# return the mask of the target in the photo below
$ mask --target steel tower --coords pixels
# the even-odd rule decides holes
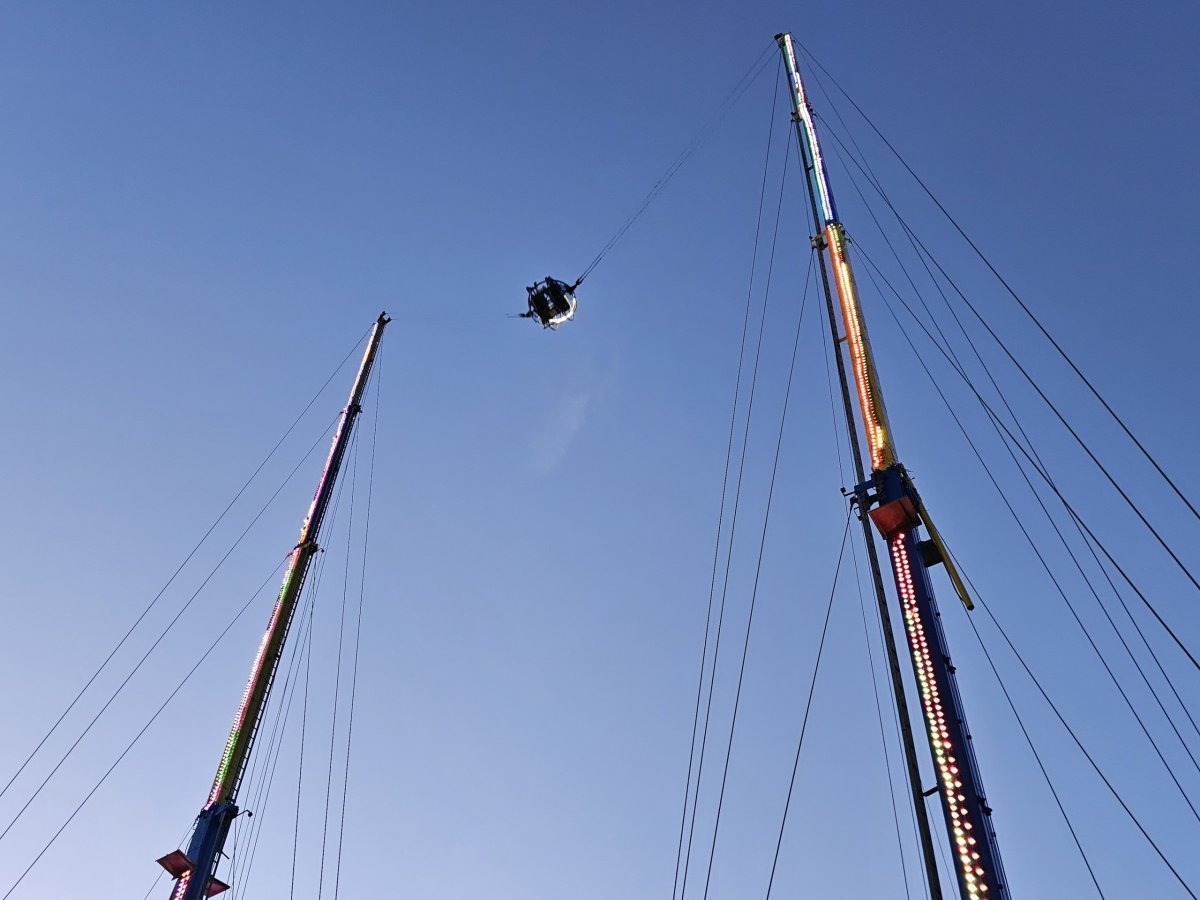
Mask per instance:
[[[961,578],[912,481],[896,453],[849,256],[849,239],[835,207],[813,115],[798,68],[791,34],[776,35],[787,71],[795,125],[813,208],[815,247],[823,251],[822,274],[834,339],[845,345],[855,384],[860,423],[869,457],[870,473],[865,475],[842,351],[836,351],[858,483],[852,496],[862,521],[878,590],[894,690],[906,743],[910,784],[921,827],[925,863],[934,897],[940,894],[911,737],[908,707],[903,690],[868,517],[886,542],[929,744],[939,784],[933,789],[939,796],[960,893],[964,900],[1008,900],[1009,895],[991,818],[933,591],[928,569],[941,563],[962,602],[970,609],[974,606]],[[835,312],[829,281],[835,284],[841,320]]]
[[[216,868],[231,826],[238,813],[237,794],[310,565],[319,548],[317,540],[356,420],[361,410],[361,400],[389,317],[382,312],[373,327],[346,406],[341,414],[321,478],[289,560],[277,600],[255,659],[207,800],[199,815],[187,851],[177,850],[157,860],[176,880],[169,900],[200,900],[223,892],[231,886],[216,878]]]

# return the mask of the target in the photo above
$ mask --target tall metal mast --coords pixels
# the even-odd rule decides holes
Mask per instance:
[[[872,473],[865,479],[840,348],[837,352],[857,478],[854,499],[860,512],[877,587],[881,587],[873,537],[864,514],[874,523],[887,544],[934,765],[947,834],[955,856],[955,873],[963,900],[1010,898],[991,818],[928,573],[928,567],[942,563],[961,601],[971,610],[972,601],[905,468],[898,461],[848,253],[849,239],[836,211],[811,109],[799,73],[791,34],[776,35],[788,74],[797,134],[806,167],[816,229],[813,245],[825,250],[823,272],[833,337],[847,346]],[[924,807],[908,724],[909,710],[904,697],[886,602],[880,604],[902,731],[906,736],[910,779],[919,820],[923,819]],[[932,891],[940,892],[925,823],[922,843]],[[828,281],[837,285],[843,334],[840,338]],[[920,539],[921,525],[928,531],[929,540]]]
[[[200,813],[187,851],[177,850],[157,861],[177,880],[170,895],[171,900],[199,900],[226,891],[230,885],[215,878],[217,864],[233,821],[239,813],[237,793],[310,564],[318,549],[317,539],[355,423],[361,409],[361,400],[389,317],[382,312],[373,328],[346,405],[343,409],[317,489],[300,531],[299,540],[291,552],[278,597],[254,662],[207,801]]]

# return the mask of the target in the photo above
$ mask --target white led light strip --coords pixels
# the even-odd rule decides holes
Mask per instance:
[[[924,711],[947,812],[952,824],[956,852],[965,886],[970,897],[984,897],[989,887],[981,881],[985,873],[979,864],[980,856],[976,849],[977,839],[972,835],[973,827],[964,810],[966,798],[963,794],[954,748],[948,731],[927,640],[917,606],[917,599],[903,533],[899,533],[892,539],[891,548],[894,569],[903,607],[906,628],[914,661]]]

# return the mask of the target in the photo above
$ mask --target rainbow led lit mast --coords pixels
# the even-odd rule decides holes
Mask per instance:
[[[287,570],[256,657],[210,791],[186,850],[175,850],[157,862],[177,880],[170,895],[171,900],[201,900],[228,890],[230,885],[216,878],[216,868],[232,823],[238,815],[237,792],[259,726],[298,601],[313,557],[319,551],[317,540],[356,420],[361,410],[361,400],[389,317],[382,312],[373,327],[346,406],[341,414],[326,463],[297,541],[289,556]]]
[[[939,797],[960,893],[964,900],[1009,898],[995,834],[940,621],[928,569],[941,563],[964,606],[971,610],[973,603],[905,468],[898,461],[850,261],[847,234],[837,214],[811,110],[799,72],[791,34],[776,35],[789,78],[795,126],[806,171],[815,229],[814,246],[824,250],[822,272],[830,321],[835,338],[847,348],[870,465],[869,476],[864,472],[843,358],[839,349],[837,360],[858,482],[852,497],[862,520],[880,603],[896,700],[905,737],[910,787],[918,816],[931,897],[941,896],[924,807],[924,796],[912,747],[909,711],[902,684],[869,521],[886,541],[938,785],[933,790]],[[831,280],[836,288],[841,323],[832,301]],[[929,539],[919,536],[923,526]]]

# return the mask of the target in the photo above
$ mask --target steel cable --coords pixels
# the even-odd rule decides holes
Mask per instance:
[[[947,359],[951,366],[972,392],[988,415],[993,421],[996,427],[1002,430],[1012,445],[1016,447],[1055,494],[1063,506],[1071,516],[1077,528],[1086,533],[1087,538],[1093,541],[1159,623],[1170,636],[1179,648],[1196,668],[1200,670],[1200,664],[1174,631],[1162,617],[1111,554],[1082,521],[1073,508],[1059,490],[1031,446],[1027,448],[1024,443],[1015,436],[1010,428],[1000,418],[991,405],[987,403],[978,389],[967,375],[951,349],[945,347],[931,335],[924,323],[909,310],[910,314],[926,334],[934,345]],[[880,195],[908,236],[923,263],[926,258],[936,267],[943,277],[968,306],[1006,353],[1009,358],[1047,404],[1077,441],[1082,445],[1082,441],[1072,428],[1039,388],[1030,375],[1025,371],[990,328],[962,291],[915,234],[876,183],[874,178],[863,167],[854,156],[847,151],[847,154]],[[1106,476],[1142,521],[1158,539],[1170,555],[1178,561],[1170,547],[1169,548],[1141,513],[1107,471],[1086,446],[1083,447],[1095,463]],[[1004,397],[1000,391],[1000,397],[1010,414],[1014,416],[1014,424],[1028,442],[1028,437],[1024,432]],[[858,185],[852,173],[847,169],[847,173],[858,190]],[[1190,572],[1179,563],[1186,576],[1191,578]],[[834,139],[844,148],[840,138],[833,132]],[[900,294],[884,279],[898,298]],[[999,393],[999,388],[992,379],[993,385]],[[864,204],[870,209],[863,196]],[[870,261],[864,253],[864,258]],[[968,336],[968,342],[973,344]],[[988,368],[984,365],[985,373]],[[859,190],[860,197],[863,195]]]
[[[851,557],[855,574],[855,584],[860,610],[863,628],[864,642],[867,652],[868,671],[871,677],[873,696],[882,748],[897,843],[898,855],[900,860],[906,898],[911,898],[908,873],[900,824],[900,820],[895,793],[895,781],[891,765],[878,682],[878,678],[871,641],[861,580],[862,576],[857,557],[856,545],[851,542]],[[923,867],[918,868],[924,877]],[[914,812],[910,810],[910,815],[916,816]],[[926,883],[925,890],[929,891]]]
[[[893,813],[902,872],[904,878],[906,897],[911,898],[908,882],[907,868],[895,792],[895,783],[890,763],[890,756],[878,688],[878,681],[870,639],[861,584],[862,577],[857,558],[856,544],[852,543],[851,547],[862,614],[877,715]],[[849,446],[843,447],[842,428],[845,424],[839,415],[834,392],[829,330],[822,327],[821,332],[835,453],[837,469],[845,491],[845,485],[849,483],[846,460],[850,453]],[[920,840],[915,810],[911,802],[906,804],[915,839]],[[923,864],[916,867],[921,876],[924,893],[929,894],[928,877]],[[898,712],[893,705],[891,718],[899,736]],[[886,641],[881,622],[876,618],[881,644]]]
[[[0,834],[0,842],[6,836],[107,710],[113,702],[183,615],[266,511],[320,442],[320,437],[263,506],[204,580],[137,663],[51,770]],[[328,427],[322,437],[329,432]]]
[[[292,701],[295,691],[295,681],[289,694],[285,678],[284,697],[278,702],[275,722],[279,737],[276,743],[274,730],[268,741],[263,777],[259,784],[255,804],[258,814],[254,827],[251,846],[244,872],[241,896],[245,896],[265,817],[265,813],[281,751]],[[313,575],[309,583],[309,613],[315,608],[324,574],[326,558],[322,552],[318,557]],[[336,525],[345,482],[338,481],[329,514],[326,533],[332,533]],[[309,630],[306,652],[310,654],[313,631]],[[293,660],[298,652],[293,650]]]
[[[742,327],[719,505],[717,531],[714,548],[705,622],[705,629],[691,736],[689,744],[689,756],[672,891],[672,900],[677,895],[683,852],[683,841],[688,819],[688,802],[690,798],[701,702],[705,680],[716,583],[719,567],[719,559],[727,492],[740,393],[758,252],[770,159],[773,142],[774,126],[780,78],[778,72],[772,102],[767,147],[764,160],[750,270]]]
[[[247,479],[160,589],[66,707],[0,791],[0,798],[3,796],[70,712],[144,619],[152,610],[163,595],[244,493],[280,447],[369,333],[364,333],[292,422],[288,428]]]
[[[1060,582],[984,459],[918,351],[914,343],[885,297],[884,301],[902,334],[954,420],[1023,536],[1096,655],[1109,678],[1130,711],[1196,820],[1200,824],[1200,815],[1153,736],[1114,673]],[[876,268],[874,264],[860,248],[860,255],[869,263],[868,274],[874,283]],[[1034,488],[1022,470],[1031,490]],[[876,283],[876,290],[884,296]],[[1050,513],[1042,507],[1048,518]]]
[[[1200,592],[1200,582],[1172,547],[1148,519],[1122,486],[1095,454],[1037,382],[1020,362],[974,304],[911,230],[897,212],[898,219],[905,230],[918,245],[942,276],[964,303],[1020,373],[1109,483],[1191,583]],[[884,202],[889,203],[885,195]]]
[[[294,893],[299,839],[301,804],[302,799],[303,775],[311,668],[311,643],[305,653],[305,678],[301,720],[301,725],[294,825],[289,893],[290,900],[294,900]],[[309,614],[308,635],[312,633],[312,618],[316,607],[310,605]]]
[[[685,856],[680,898],[685,896],[696,822],[696,817],[712,707],[730,576],[732,555],[744,476],[749,437],[768,309],[769,291],[764,292],[762,314],[759,325],[746,414],[744,423],[729,535],[727,541],[721,597],[718,608],[717,629],[715,639],[697,771],[696,788],[693,798],[687,849]],[[776,214],[776,236],[781,212],[782,190],[781,184],[780,201]],[[783,170],[786,175],[787,151]]]
[[[715,814],[703,897],[707,900],[710,888],[719,828],[725,795],[747,659],[754,614],[756,607],[766,540],[791,392],[801,330],[804,318],[815,257],[811,254],[795,335],[787,381],[781,412],[758,549],[738,676],[717,806]],[[769,293],[775,246],[773,238],[772,251],[772,266],[768,270],[767,289]],[[782,196],[783,184],[781,180],[780,208],[782,208]],[[776,238],[778,231],[779,217],[777,213],[776,224]]]
[[[349,776],[361,634],[362,614],[364,600],[375,467],[379,409],[381,404],[383,369],[383,355],[381,346],[376,363],[375,394],[371,451],[370,456],[359,587],[359,594],[356,619],[350,689],[342,795],[335,871],[334,896],[336,900],[340,886],[340,878]]]
[[[50,839],[41,849],[0,900],[7,900],[25,878],[127,755],[140,740],[189,680],[271,581],[278,573],[286,561],[286,556],[238,611],[149,719],[71,813]]]
[[[995,267],[893,145],[866,114],[808,49],[800,44],[801,49],[826,75],[910,174],[926,194],[1025,313],[1052,346],[1149,462],[1196,518],[1200,521],[1200,511],[1183,493],[1157,461],[1053,337],[1037,317]]]
[[[1197,900],[1197,895],[1182,877],[1121,796],[1101,769],[1050,698],[993,613],[988,605],[983,602],[978,592],[972,587],[977,603],[994,625],[1060,723],[1126,814],[1175,878],[1193,900]],[[983,642],[974,623],[973,617],[968,616],[967,619],[981,646]]]
[[[1181,708],[1196,732],[1200,736],[1200,729],[1180,697],[1172,681],[1158,659],[1157,655],[1146,639],[1140,627],[1132,616],[1123,598],[1101,563],[1092,546],[1092,542],[1095,541],[1095,537],[1091,533],[1089,528],[1085,534],[1085,529],[1078,517],[1066,502],[1053,483],[1044,464],[1038,455],[1028,435],[1024,430],[1011,407],[996,383],[989,370],[975,346],[973,341],[967,332],[945,296],[933,275],[925,263],[925,258],[929,255],[929,251],[915,239],[915,236],[907,224],[895,209],[891,205],[886,196],[880,191],[885,203],[887,203],[905,231],[909,239],[922,262],[931,278],[937,287],[952,316],[958,324],[961,331],[974,352],[976,357],[992,385],[1012,419],[1014,425],[1020,434],[1020,437],[1024,439],[1024,443],[1017,439],[1010,431],[1007,426],[1003,426],[1003,431],[1007,433],[1008,437],[1006,441],[1011,440],[1021,451],[1023,455],[1027,457],[1034,468],[1038,473],[1049,485],[1063,503],[1065,507],[1072,516],[1072,521],[1077,531],[1084,539],[1085,546],[1087,546],[1091,554],[1104,574],[1106,579],[1109,583],[1123,608],[1130,619],[1146,647],[1168,686],[1179,703]],[[1097,544],[1109,559],[1111,563],[1115,566],[1130,586],[1151,611],[1159,622],[1168,632],[1182,651],[1188,656],[1189,660],[1196,664],[1190,652],[1182,643],[1153,607],[1149,605],[1148,601],[1136,586],[1130,581],[1128,576],[1116,564],[1106,549]],[[949,346],[944,334],[938,329],[939,334],[948,346],[943,346],[929,334],[927,329],[922,324],[922,329],[925,330],[932,343],[946,356],[951,365],[964,380],[975,394],[980,397],[980,402],[983,403],[982,398],[978,391],[970,381],[957,357]],[[998,417],[994,410],[985,403],[983,404],[990,417],[995,419],[994,425],[998,430],[1002,427]],[[1094,594],[1096,594],[1097,601],[1100,605],[1106,617],[1111,618],[1107,610],[1102,602],[1100,602],[1099,597],[1094,588],[1092,588]],[[1163,709],[1165,715],[1166,713],[1165,707],[1155,690],[1151,688],[1156,700]],[[1072,559],[1082,572],[1082,567],[1075,556],[1074,552],[1068,549],[1068,553],[1070,554]],[[1144,672],[1142,672],[1140,664],[1135,661],[1135,665],[1144,679],[1146,678]],[[1172,728],[1178,733],[1173,721],[1168,713],[1167,718],[1171,723]],[[934,261],[935,266],[944,273],[944,269]],[[869,173],[865,173],[869,181],[873,181]],[[1060,532],[1059,537],[1065,544],[1065,539]],[[1125,643],[1124,638],[1120,636],[1119,629],[1118,634],[1123,644]],[[919,319],[914,315],[914,320],[921,324]],[[857,164],[861,171],[862,167],[855,159],[856,166]],[[1085,581],[1088,581],[1089,587],[1092,587],[1085,574]],[[936,319],[932,319],[934,326],[936,329]],[[848,173],[853,182],[853,173]],[[893,286],[892,291],[898,295]],[[1188,750],[1189,757],[1192,756],[1190,750]],[[1059,529],[1054,525],[1056,533]],[[866,204],[865,196],[863,198],[864,204]],[[1127,650],[1132,657],[1132,651]],[[834,133],[835,141],[838,136]],[[1036,491],[1034,491],[1035,497],[1038,496]],[[862,193],[860,189],[859,193],[862,198]],[[1010,447],[1009,454],[1013,453]],[[1184,739],[1179,735],[1181,742]],[[876,185],[877,192],[880,189]],[[866,208],[870,209],[869,203]],[[883,239],[887,240],[886,234]],[[878,227],[878,220],[876,219],[876,223]],[[929,312],[927,306],[925,311]],[[1040,496],[1039,498],[1039,504],[1041,504]],[[1050,520],[1053,526],[1053,519]],[[1046,513],[1049,516],[1048,510]],[[874,217],[872,212],[872,219]],[[1147,685],[1149,683],[1147,678]],[[910,309],[910,315],[912,314]],[[1043,504],[1043,510],[1045,509]]]
[[[766,900],[770,900],[778,864],[786,824],[794,789],[803,744],[806,733],[830,619],[849,531],[851,512],[848,510],[829,597],[824,616],[822,628],[805,706],[802,722],[776,845],[766,893]]]
[[[335,676],[329,746],[329,759],[328,764],[317,892],[318,900],[322,897],[323,891],[325,864],[337,729],[345,624],[346,607],[348,594],[351,542],[353,538],[354,514],[358,453],[358,432],[355,432],[351,452],[351,463],[348,519],[346,541],[346,553],[343,572],[342,599],[339,617],[337,649],[335,656]]]
[[[736,530],[749,434],[757,388],[758,374],[768,308],[768,296],[764,295],[763,306],[752,369],[746,416],[743,427],[743,436],[734,493],[734,498],[724,571],[724,577],[718,609],[717,624],[702,733],[697,767],[696,788],[692,798],[691,821],[683,867],[683,877],[680,890],[680,900],[684,897],[690,868],[690,861],[696,823],[696,817],[711,714],[715,682],[726,604],[733,542]]]
[[[742,702],[742,687],[745,681],[746,661],[750,652],[750,636],[758,599],[758,586],[762,572],[762,560],[767,547],[767,531],[770,521],[770,511],[775,494],[775,479],[779,472],[779,459],[784,443],[784,428],[787,423],[787,408],[792,395],[792,377],[796,369],[796,362],[800,344],[800,328],[804,323],[804,312],[808,307],[809,291],[815,254],[810,254],[808,274],[804,277],[804,293],[800,302],[800,312],[796,322],[796,335],[792,343],[792,359],[787,371],[787,383],[779,419],[779,430],[775,440],[775,451],[767,489],[767,505],[763,512],[754,577],[750,593],[750,607],[746,617],[745,632],[742,643],[742,660],[738,666],[738,682],[733,697],[733,710],[730,720],[730,733],[725,746],[725,762],[721,772],[721,789],[716,800],[716,811],[713,818],[713,839],[708,851],[708,864],[704,877],[704,900],[708,899],[708,893],[713,880],[713,865],[716,858],[716,842],[721,826],[721,810],[725,808],[725,794],[733,752],[733,737],[737,730],[739,709]],[[779,235],[779,224],[787,170],[787,161],[785,156],[784,165],[785,178],[780,179],[779,194],[779,207],[775,213],[775,227],[767,272],[767,285],[763,303],[770,294],[770,278],[774,269],[776,240]],[[729,547],[732,554],[732,534]]]

